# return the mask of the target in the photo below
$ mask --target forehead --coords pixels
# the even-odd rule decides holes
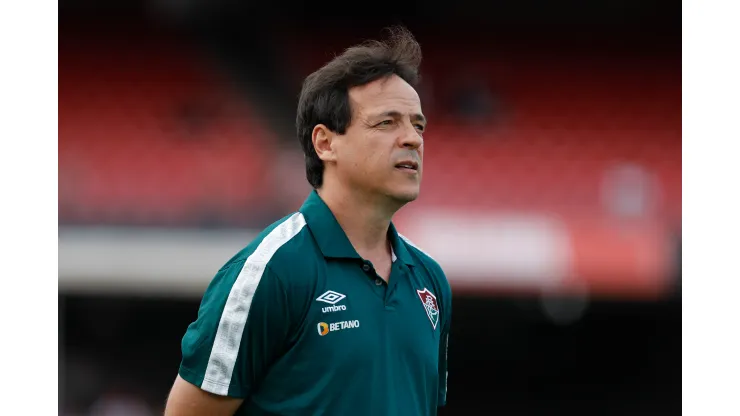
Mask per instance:
[[[349,89],[349,97],[355,111],[364,114],[390,110],[392,106],[394,110],[408,112],[421,112],[421,105],[419,97],[415,89],[409,84],[401,78],[396,75],[380,79],[364,85]]]

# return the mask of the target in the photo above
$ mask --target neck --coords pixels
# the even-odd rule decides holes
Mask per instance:
[[[384,251],[390,254],[390,247],[387,235],[392,217],[396,210],[390,207],[388,203],[377,197],[373,197],[347,190],[337,186],[323,186],[317,192],[332,212],[356,251],[363,257]]]

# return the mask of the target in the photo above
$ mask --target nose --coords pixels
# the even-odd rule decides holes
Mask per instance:
[[[420,135],[415,126],[409,124],[404,130],[403,135],[401,139],[401,146],[405,148],[415,150],[419,148],[423,145],[423,137]]]

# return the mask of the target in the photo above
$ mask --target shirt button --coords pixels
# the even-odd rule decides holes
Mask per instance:
[[[365,272],[369,272],[370,270],[370,266],[367,264],[363,264],[362,268]]]
[[[378,278],[375,280],[375,284],[378,286],[382,285],[383,282],[382,279]]]

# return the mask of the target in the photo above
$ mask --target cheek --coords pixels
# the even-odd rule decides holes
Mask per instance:
[[[388,164],[388,153],[383,149],[376,145],[373,142],[369,141],[359,149],[356,160],[361,166],[361,170],[368,174],[373,174],[373,172],[380,172],[387,168]]]
[[[360,180],[374,178],[373,180],[377,180],[381,176],[389,175],[389,166],[391,162],[389,155],[393,153],[393,147],[389,147],[388,143],[393,141],[389,138],[378,135],[369,135],[363,137],[353,144],[352,148],[347,150],[344,155],[350,163],[346,164],[352,171],[346,173]]]
[[[378,166],[377,154],[368,149],[358,147],[350,153],[346,153],[343,158],[345,163],[341,164],[344,166],[344,174],[356,178],[356,180],[361,181],[365,179],[377,176]]]
[[[363,169],[366,174],[376,175],[384,170],[387,166],[387,162],[388,161],[384,162],[383,155],[378,152],[371,152],[366,155],[363,161]]]

